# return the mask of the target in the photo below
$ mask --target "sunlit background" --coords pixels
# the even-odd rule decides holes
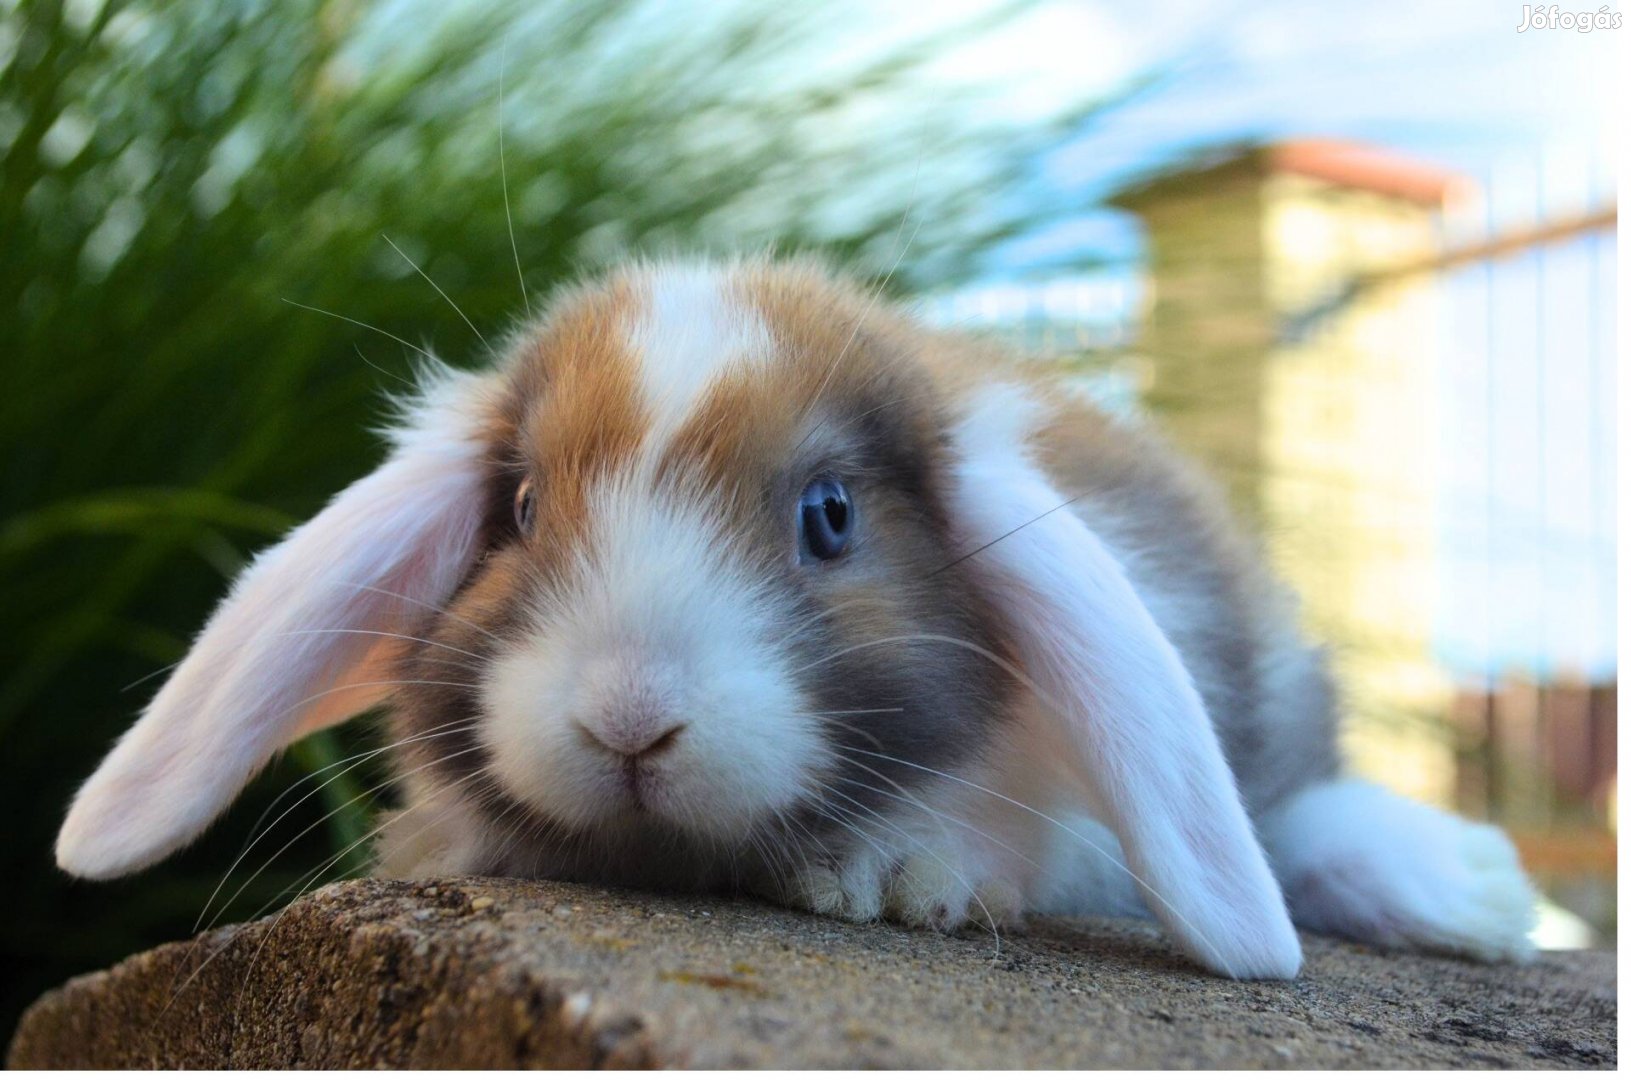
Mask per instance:
[[[369,809],[389,797],[377,759],[303,779],[375,744],[366,723],[300,743],[199,846],[162,868],[114,886],[71,884],[52,868],[49,845],[69,794],[135,713],[244,559],[379,459],[370,429],[421,345],[461,365],[483,362],[482,341],[411,265],[416,262],[491,339],[562,282],[634,253],[816,250],[917,306],[925,319],[1009,340],[1115,410],[1161,427],[1208,466],[1303,598],[1307,631],[1329,644],[1346,691],[1354,768],[1409,794],[1506,824],[1549,897],[1540,935],[1552,947],[1615,941],[1616,562],[1615,67],[1626,29],[1518,29],[1523,4],[1096,2],[557,4],[384,0],[191,3],[0,0],[0,295],[6,379],[0,565],[6,600],[0,722],[7,749],[0,1031],[46,986],[219,919],[244,919],[319,881],[362,870]],[[264,821],[274,827],[216,888]]]

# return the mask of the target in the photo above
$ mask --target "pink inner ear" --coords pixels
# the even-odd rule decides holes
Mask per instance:
[[[82,877],[112,877],[147,866],[193,838],[213,820],[277,749],[305,733],[340,720],[379,700],[390,687],[351,687],[329,695],[328,689],[389,678],[388,666],[404,621],[446,601],[474,555],[480,524],[483,445],[468,402],[479,389],[472,376],[446,376],[419,407],[397,450],[378,470],[349,487],[317,516],[256,559],[206,625],[188,655],[76,797],[57,842],[58,865]]]
[[[334,686],[310,703],[288,741],[292,743],[312,733],[338,724],[378,705],[388,697],[394,688],[391,684],[396,662],[406,651],[403,643],[389,639],[381,639],[356,664],[342,672],[334,681]]]
[[[1280,892],[1253,833],[1209,718],[1180,657],[1147,611],[1115,557],[1025,456],[1019,430],[975,421],[963,430],[964,463],[958,471],[953,498],[963,542],[972,550],[1003,536],[969,561],[1002,611],[1022,663],[1052,716],[1096,807],[1117,834],[1149,907],[1191,956],[1214,970],[1236,977],[1291,978],[1300,967],[1300,947]],[[1011,407],[1014,402],[992,399],[991,408]]]

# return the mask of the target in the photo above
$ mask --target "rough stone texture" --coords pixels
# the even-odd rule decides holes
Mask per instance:
[[[1294,984],[1238,984],[1206,976],[1175,955],[1152,926],[1132,921],[1041,921],[996,943],[988,932],[946,937],[887,926],[856,927],[752,903],[654,896],[555,884],[467,878],[430,882],[360,881],[332,887],[293,903],[281,916],[152,950],[47,994],[26,1013],[8,1054],[11,1067],[713,1066],[1206,1067],[1614,1067],[1617,988],[1612,953],[1548,954],[1526,968],[1481,966],[1449,959],[1391,956],[1311,937],[1305,974]]]

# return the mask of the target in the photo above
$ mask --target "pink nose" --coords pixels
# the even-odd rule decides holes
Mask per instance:
[[[598,730],[580,723],[578,727],[581,736],[590,743],[618,755],[629,758],[654,757],[666,752],[674,746],[685,726],[682,722],[663,730],[647,725],[608,725]]]

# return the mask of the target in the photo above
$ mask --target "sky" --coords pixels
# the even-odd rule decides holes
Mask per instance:
[[[1612,141],[1617,72],[1631,27],[1582,33],[1560,29],[1516,31],[1525,5],[1504,0],[1439,0],[1429,3],[1371,0],[1367,4],[1224,0],[1056,0],[1038,5],[1005,31],[969,44],[937,65],[929,77],[988,85],[990,110],[1017,119],[1043,115],[1075,95],[1116,95],[1141,75],[1165,73],[1160,83],[1106,113],[1102,121],[1048,159],[1041,182],[1081,194],[1085,202],[1141,172],[1215,141],[1316,135],[1352,138],[1400,150],[1480,180],[1562,159],[1566,177],[1589,177],[1595,192],[1575,191],[1554,182],[1549,197],[1564,207],[1613,190]],[[1051,256],[1094,249],[1112,257],[1136,253],[1136,236],[1116,214],[1091,215],[1009,248],[991,269],[999,277]],[[948,20],[991,6],[984,0],[934,6]]]

